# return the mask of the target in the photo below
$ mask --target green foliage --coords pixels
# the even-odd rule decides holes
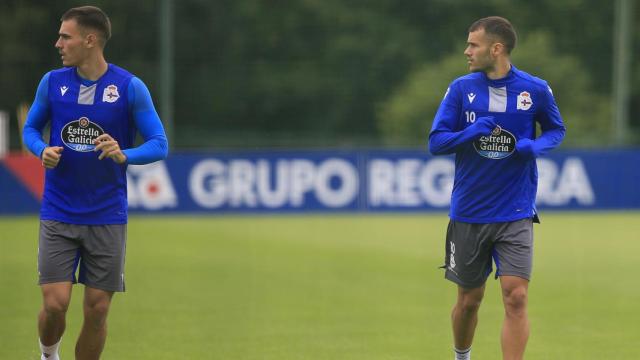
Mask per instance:
[[[383,141],[389,145],[418,146],[423,143],[435,108],[450,81],[466,71],[460,45],[465,40],[468,25],[479,17],[498,14],[510,18],[523,41],[514,53],[517,66],[550,81],[569,126],[568,144],[600,144],[610,129],[611,53],[613,2],[580,0],[544,0],[527,2],[452,0],[407,1],[385,0],[353,1],[329,0],[233,1],[175,0],[175,136],[172,141],[177,147],[278,146],[376,145]],[[61,66],[54,44],[61,14],[70,7],[78,5],[77,1],[8,0],[0,2],[0,108],[13,113],[19,103],[32,101],[38,82],[45,72]],[[159,1],[96,0],[92,3],[101,7],[110,15],[113,25],[113,37],[106,49],[107,60],[126,68],[146,82],[159,107]],[[640,82],[632,81],[631,110],[640,103]],[[12,146],[17,147],[17,129],[12,121]],[[634,36],[633,54],[637,57],[640,36]],[[631,116],[632,125],[640,126],[640,117]],[[640,73],[640,62],[634,61],[634,74]],[[634,34],[640,34],[640,23],[636,18]],[[536,49],[537,40],[545,56]],[[414,77],[427,79],[424,84]]]
[[[208,93],[192,92],[177,99],[178,119],[188,118],[191,126],[212,127],[226,133],[241,130],[245,133],[263,131],[264,136],[280,131],[313,133],[317,136],[345,136],[375,135],[371,103],[386,97],[388,86],[401,80],[410,65],[420,58],[421,50],[414,45],[420,42],[419,30],[408,26],[401,19],[387,18],[380,8],[385,1],[378,1],[364,5],[347,5],[340,1],[290,1],[275,3],[249,0],[228,5],[221,15],[206,7],[182,7],[177,15],[186,16],[182,11],[188,11],[193,21],[178,33],[176,61],[179,67],[178,88],[211,89]],[[194,47],[193,42],[209,42],[211,47]],[[212,20],[210,27],[197,26]]]
[[[539,31],[531,34],[521,41],[513,54],[513,62],[518,68],[544,79],[550,84],[568,129],[567,144],[576,145],[601,145],[610,138],[610,106],[608,98],[595,92],[587,71],[576,56],[557,54],[552,45],[551,36],[548,32]],[[449,83],[454,79],[466,73],[466,62],[461,50],[435,63],[427,63],[408,76],[406,80],[387,101],[382,104],[377,115],[377,121],[386,142],[390,144],[398,144],[407,138],[415,142],[425,143],[434,116]]]
[[[605,145],[611,138],[611,121],[610,98],[599,94],[594,88],[588,71],[578,57],[556,53],[552,44],[552,35],[547,32],[538,32],[530,35],[513,54],[514,64],[522,69],[546,80],[552,89],[567,128],[566,145]]]
[[[408,138],[410,142],[426,144],[426,142],[433,118],[450,82],[457,77],[464,73],[465,69],[464,57],[461,51],[446,57],[436,63],[426,63],[408,76],[406,82],[395,91],[394,95],[381,105],[376,118],[378,125],[386,143],[390,145],[400,144]]]

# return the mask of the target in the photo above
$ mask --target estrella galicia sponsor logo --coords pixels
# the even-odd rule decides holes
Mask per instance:
[[[481,137],[472,143],[479,155],[491,159],[502,159],[511,155],[515,149],[516,139],[511,133],[497,125],[490,135]]]
[[[92,151],[95,147],[94,142],[98,136],[104,134],[104,130],[97,124],[92,122],[86,117],[82,117],[79,119],[68,123],[61,129],[61,138],[65,145],[73,150],[81,152],[87,152]]]

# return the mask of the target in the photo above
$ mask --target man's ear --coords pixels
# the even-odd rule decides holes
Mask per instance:
[[[506,48],[503,43],[498,42],[491,44],[491,52],[494,57],[495,57],[506,52]]]
[[[89,33],[85,38],[85,43],[87,47],[88,48],[92,48],[96,46],[99,46],[99,40],[95,33]]]

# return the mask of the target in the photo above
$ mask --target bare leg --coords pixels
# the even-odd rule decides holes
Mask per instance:
[[[528,280],[514,276],[500,276],[505,314],[501,337],[503,357],[504,360],[519,360],[523,359],[524,354],[529,334],[529,321],[527,313],[528,289]]]
[[[485,289],[484,283],[482,286],[472,289],[468,289],[458,286],[458,294],[457,301],[452,312],[452,320],[454,340],[454,344],[457,349],[462,350],[470,348],[472,344],[475,331],[478,320],[478,313]]]
[[[65,318],[71,298],[72,286],[71,282],[59,282],[55,283],[45,284],[41,285],[41,289],[43,297],[43,306],[38,317],[38,327],[40,340],[44,346],[49,346],[56,344],[61,338],[65,330],[66,324]]]
[[[84,322],[77,342],[75,351],[77,360],[95,360],[99,359],[105,344],[107,333],[107,317],[113,293],[95,288],[85,287],[84,306]]]

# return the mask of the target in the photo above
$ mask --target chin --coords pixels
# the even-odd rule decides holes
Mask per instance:
[[[485,66],[471,65],[473,66],[469,66],[469,71],[472,72],[486,72],[490,69],[489,68]]]

